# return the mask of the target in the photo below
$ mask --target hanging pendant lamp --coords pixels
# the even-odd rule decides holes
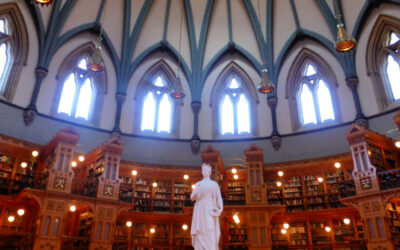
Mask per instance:
[[[341,15],[337,15],[338,24],[337,25],[338,30],[337,35],[337,39],[335,43],[335,47],[336,51],[341,52],[347,52],[355,48],[357,43],[356,44],[356,40],[353,37],[348,35],[346,30],[344,27],[344,25],[340,19]]]
[[[182,99],[186,96],[186,94],[181,86],[182,86],[180,77],[178,76],[176,79],[175,87],[174,89],[170,94],[170,95],[172,98],[177,100]]]
[[[95,50],[92,56],[88,58],[87,66],[88,68],[89,69],[94,72],[100,72],[104,70],[104,65],[102,61],[101,54],[101,50],[102,50],[100,45],[96,45]]]
[[[43,6],[43,5],[47,5],[52,4],[53,0],[32,0],[32,4],[33,3],[40,5],[39,4]]]
[[[262,78],[260,83],[257,88],[259,92],[263,94],[267,94],[273,92],[275,88],[273,83],[269,80],[266,67],[263,69],[262,70]]]

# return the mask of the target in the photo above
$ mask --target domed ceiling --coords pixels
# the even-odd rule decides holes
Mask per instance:
[[[55,0],[51,6],[34,6],[30,0],[6,0],[1,3],[17,3],[28,29],[29,43],[29,56],[19,82],[30,82],[26,85],[20,83],[11,102],[22,109],[30,106],[35,84],[31,81],[36,67],[44,69],[49,72],[37,90],[37,100],[34,105],[39,116],[51,119],[59,68],[65,58],[83,44],[96,40],[101,27],[103,38],[103,57],[107,74],[107,88],[99,124],[80,124],[82,128],[106,133],[117,132],[129,138],[124,143],[133,149],[137,143],[156,138],[186,145],[194,138],[200,138],[202,148],[208,144],[221,143],[219,150],[240,153],[251,143],[261,143],[263,148],[271,152],[270,140],[274,135],[280,138],[304,135],[305,130],[320,133],[321,127],[299,129],[293,126],[287,93],[288,76],[293,62],[305,49],[319,55],[327,64],[332,71],[337,85],[338,107],[340,115],[339,122],[327,127],[335,128],[325,133],[330,138],[336,137],[338,132],[341,140],[333,151],[322,149],[315,153],[299,153],[291,159],[348,151],[344,138],[347,125],[357,119],[363,119],[380,113],[375,97],[373,84],[367,73],[365,62],[365,53],[370,33],[377,18],[382,14],[400,16],[399,0],[378,1],[362,0],[341,1],[337,0],[115,0]],[[187,94],[182,104],[179,120],[179,130],[176,136],[142,135],[134,129],[135,117],[135,94],[138,84],[149,69],[162,59],[177,75],[179,61],[183,88]],[[246,74],[254,89],[259,84],[262,68],[267,67],[270,80],[275,84],[275,91],[267,96],[256,93],[257,106],[256,111],[257,133],[247,136],[220,137],[213,135],[213,119],[212,94],[214,86],[222,72],[232,64]],[[337,53],[334,48],[337,32],[336,14],[340,14],[346,29],[358,42],[357,50],[342,54]],[[346,85],[346,79],[360,79],[360,87],[354,92]],[[170,156],[163,155],[153,161],[161,162]],[[287,159],[288,154],[281,152],[277,159]],[[192,156],[188,156],[185,163],[194,162]],[[44,141],[44,137],[33,139],[40,143]],[[340,126],[340,132],[334,131]],[[229,144],[238,141],[237,145]],[[294,145],[301,145],[300,141]]]

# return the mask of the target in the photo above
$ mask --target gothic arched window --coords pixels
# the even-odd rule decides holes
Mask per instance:
[[[235,63],[230,63],[221,73],[216,82],[212,91],[210,105],[213,109],[213,133],[214,137],[233,135],[257,135],[257,128],[256,103],[258,102],[257,93],[250,79],[244,71]]]
[[[93,72],[87,68],[88,58],[94,53],[94,45],[91,43],[87,43],[79,48],[66,59],[61,67],[57,76],[59,82],[54,103],[54,113],[58,116],[69,119],[97,124],[99,120],[99,116],[101,112],[101,106],[103,97],[105,93],[105,69],[101,72]]]
[[[175,87],[179,88],[182,86],[176,86],[175,74],[166,62],[162,61],[159,61],[150,68],[146,72],[136,88],[135,97],[136,102],[137,102],[135,115],[134,130],[137,133],[156,135],[162,135],[178,137],[179,135],[179,123],[180,111],[179,107],[183,102],[174,100],[170,97],[170,93]]]
[[[336,82],[335,76],[328,66],[318,55],[307,49],[303,49],[296,58],[290,71],[288,76],[286,92],[286,96],[289,100],[294,130],[298,129],[302,127],[323,124],[330,124],[340,119],[335,90]]]
[[[26,63],[28,44],[28,37],[23,19],[17,5],[12,3],[0,5],[0,95],[8,99],[12,98],[17,82],[17,78],[22,65]]]
[[[400,20],[386,15],[381,15],[378,19],[372,31],[367,50],[367,62],[369,74],[372,74],[374,80],[378,103],[379,107],[382,111],[393,106],[392,104],[398,104],[400,101],[400,26]]]

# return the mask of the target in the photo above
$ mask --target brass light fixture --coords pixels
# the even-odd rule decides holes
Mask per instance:
[[[100,72],[104,70],[104,65],[102,60],[101,53],[102,49],[100,45],[102,41],[102,35],[103,29],[102,24],[104,20],[107,5],[107,1],[105,4],[104,11],[101,18],[99,26],[100,31],[99,32],[99,38],[98,36],[97,41],[95,44],[95,50],[92,56],[89,57],[87,63],[87,68],[93,72]]]
[[[348,35],[343,23],[340,18],[341,18],[341,15],[339,13],[336,17],[338,21],[337,27],[338,29],[337,35],[337,39],[335,43],[335,47],[336,51],[341,52],[347,52],[355,48],[357,43],[356,44],[356,40],[353,37]]]
[[[39,4],[43,6],[43,5],[47,5],[52,4],[53,0],[32,0],[32,4],[33,3],[40,5]]]
[[[95,46],[95,50],[92,56],[88,58],[87,65],[88,69],[94,72],[100,72],[104,70],[104,65],[101,58],[101,50],[102,50],[100,45],[96,44]],[[101,38],[99,36],[99,43],[101,42]]]
[[[258,91],[263,94],[267,94],[273,92],[275,88],[274,89],[274,84],[269,80],[266,67],[263,69],[262,70],[262,78],[260,83],[258,86]]]
[[[178,56],[178,58],[177,71],[178,71],[175,84],[173,89],[170,93],[170,95],[173,99],[178,100],[179,100],[183,99],[186,95],[182,87],[182,84],[180,76],[180,63],[181,57]],[[182,8],[181,15],[180,26],[179,43],[178,54],[180,54],[181,50],[181,45],[182,27],[183,10]]]

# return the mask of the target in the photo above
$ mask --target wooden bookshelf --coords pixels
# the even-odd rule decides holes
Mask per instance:
[[[126,222],[119,220],[117,220],[116,223],[114,233],[114,240],[119,243],[127,244],[128,242],[128,229],[126,226]]]
[[[191,245],[191,240],[190,229],[184,230],[182,228],[182,224],[173,224],[173,246],[182,247],[190,247]]]
[[[173,212],[176,213],[183,213],[183,208],[185,205],[185,201],[190,199],[190,194],[191,188],[189,183],[187,182],[182,182],[176,181],[174,182],[173,205]]]
[[[283,191],[282,187],[279,187],[276,185],[277,181],[273,179],[265,179],[265,183],[267,188],[267,196],[268,204],[273,205],[283,205]]]
[[[387,215],[390,227],[390,231],[392,235],[392,239],[394,240],[394,244],[396,248],[400,248],[400,204],[397,202],[388,202],[386,206]]]
[[[345,224],[343,220],[337,219],[333,219],[332,222],[333,228],[332,228],[334,235],[335,242],[340,243],[350,242],[352,240],[356,238],[354,228],[352,224]]]
[[[86,212],[82,212],[79,216],[80,216],[79,221],[79,225],[78,236],[87,238],[91,236],[91,233],[93,221],[94,216],[92,212],[88,211],[84,211]]]
[[[135,207],[134,205],[134,210],[140,212],[151,212],[152,210],[152,188],[151,184],[152,184],[150,180],[141,178],[136,178],[136,180],[134,192],[134,201]]]
[[[325,231],[325,227],[328,226],[332,228],[329,221],[327,220],[325,221],[310,221],[309,225],[310,225],[311,236],[312,242],[313,245],[324,244],[328,244],[332,242],[332,239],[331,232],[327,232]]]
[[[149,244],[150,225],[149,224],[148,222],[134,222],[132,228],[132,244],[138,246],[145,246]]]
[[[319,175],[307,175],[303,177],[304,179],[305,201],[307,210],[317,210],[326,209],[325,194],[324,185],[324,181],[319,183],[318,178],[324,178],[323,176]]]
[[[271,232],[271,238],[272,244],[274,249],[284,249],[289,245],[289,241],[287,235],[281,233],[282,225],[283,224],[277,223],[272,223],[270,224]]]
[[[287,233],[289,238],[290,245],[295,246],[301,246],[308,245],[309,243],[307,224],[307,222],[305,221],[301,221],[297,222],[293,222],[289,224],[291,226],[287,229]]]
[[[395,150],[392,148],[384,148],[382,144],[382,146],[376,144],[368,143],[368,153],[370,158],[371,164],[375,166],[376,167],[378,172],[393,169],[396,167],[396,157]]]
[[[227,185],[227,189],[225,192],[225,197],[224,204],[229,205],[245,205],[246,200],[245,195],[245,183],[240,181],[228,181]]]
[[[302,181],[300,176],[293,176],[291,177],[286,177],[284,183],[284,193],[285,203],[287,206],[287,211],[290,212],[294,212],[303,211],[304,209],[303,194],[302,185]]]
[[[170,244],[170,224],[165,223],[153,225],[156,231],[155,232],[152,236],[152,245],[157,246],[169,246]]]
[[[237,224],[232,222],[230,223],[229,224],[229,232],[228,241],[229,245],[246,245],[246,244],[248,240],[248,232],[247,227],[245,224],[241,223]]]
[[[171,212],[171,203],[172,181],[158,180],[155,182],[158,184],[154,192],[154,196],[153,207],[154,205],[153,211],[159,213],[167,213]]]

